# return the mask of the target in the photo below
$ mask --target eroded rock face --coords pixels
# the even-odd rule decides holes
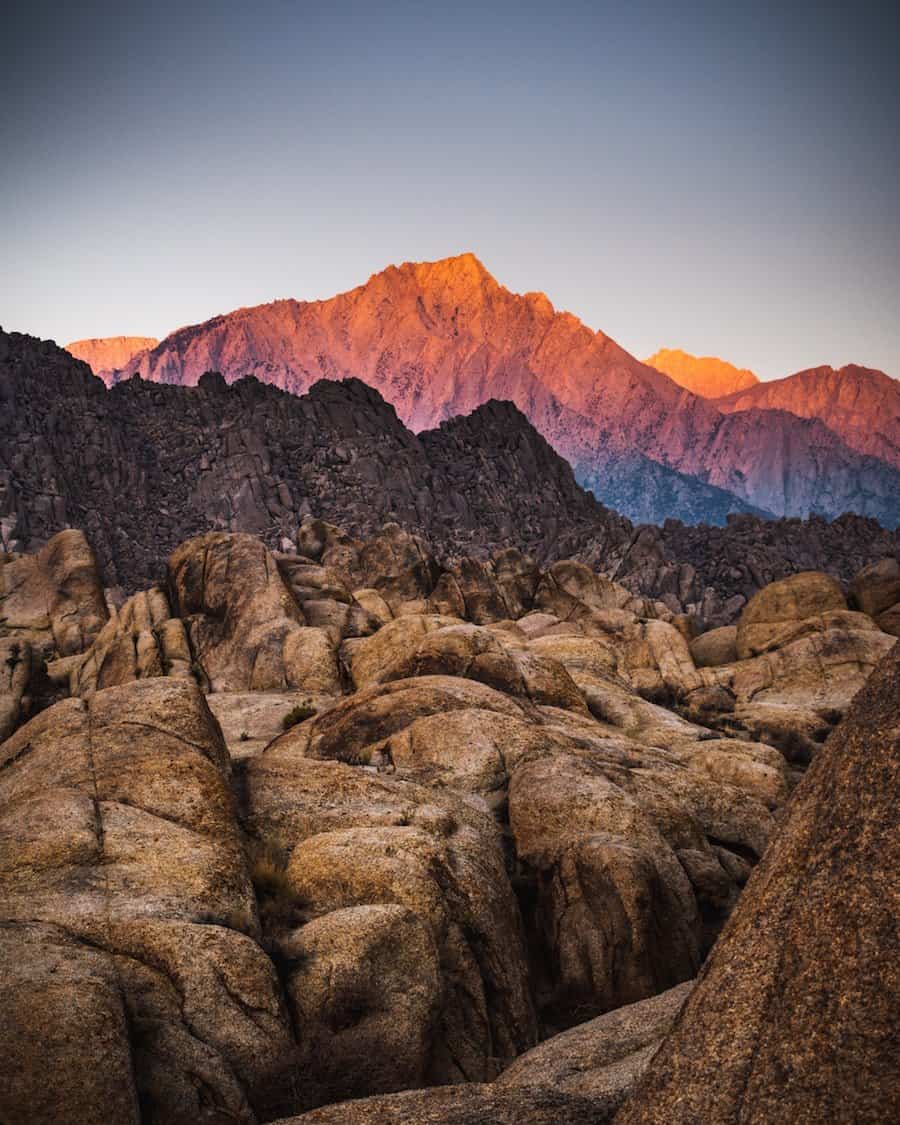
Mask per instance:
[[[299,607],[283,581],[275,559],[259,540],[248,535],[212,533],[183,544],[172,556],[169,566],[169,584],[177,614],[187,622],[193,653],[213,691],[274,690],[300,687],[320,692],[338,689],[339,679],[333,645],[324,631],[306,627]]]
[[[95,556],[83,533],[69,529],[56,535],[34,555],[0,557],[0,635],[26,640],[50,653],[67,656],[84,651],[99,633],[108,616],[102,585]]]
[[[900,745],[897,702],[900,697],[900,649],[893,650],[859,694],[847,718],[820,752],[792,801],[786,823],[750,883],[698,985],[635,1096],[616,1119],[622,1125],[650,1122],[718,1122],[790,1120],[847,1122],[892,1120],[900,1107],[894,1069],[898,983],[893,885],[900,856],[896,834],[897,768]]]
[[[692,980],[649,999],[625,1006],[554,1036],[519,1057],[497,1080],[499,1086],[540,1088],[596,1098],[601,1107],[611,1098],[624,1099],[646,1069],[664,1036],[669,1032],[694,985]]]
[[[486,1080],[536,1039],[518,911],[506,874],[497,826],[487,812],[451,791],[434,790],[397,776],[388,777],[335,761],[319,761],[298,755],[299,728],[282,737],[248,763],[245,784],[248,832],[259,840],[277,840],[285,852],[284,883],[297,907],[287,930],[276,921],[272,932],[289,967],[288,994],[296,1011],[307,1015],[312,1043],[329,1039],[332,1058],[316,1069],[314,1081],[332,1097],[414,1084]],[[399,1049],[360,1065],[360,1055],[389,1027]],[[351,953],[340,953],[350,934],[356,934]],[[369,978],[366,966],[383,969]]]

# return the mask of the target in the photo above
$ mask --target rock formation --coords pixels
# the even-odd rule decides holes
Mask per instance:
[[[795,793],[786,822],[752,880],[674,1028],[650,1067],[636,1096],[616,1118],[617,1125],[761,1122],[777,1120],[849,1122],[894,1120],[900,1109],[895,1067],[900,980],[896,960],[896,872],[900,857],[896,829],[897,776],[900,757],[900,649],[895,648],[858,696],[844,724],[832,735]]]
[[[646,364],[662,372],[679,385],[704,398],[716,398],[754,387],[760,382],[758,378],[751,370],[738,368],[724,360],[710,356],[698,357],[677,349],[662,348],[646,360]]]
[[[573,558],[542,565],[512,548],[442,564],[422,538],[392,523],[364,541],[320,519],[305,519],[287,550],[274,552],[249,533],[209,531],[175,547],[159,584],[102,605],[98,564],[81,532],[64,531],[37,553],[7,560],[5,643],[30,646],[0,683],[8,737],[0,746],[0,1048],[6,1061],[0,1101],[3,1122],[139,1123],[314,1121],[608,1121],[641,1077],[776,831],[790,793],[811,760],[805,793],[835,754],[821,745],[875,665],[897,642],[872,619],[895,592],[889,565],[863,571],[852,584],[853,610],[830,577],[798,574],[757,594],[724,641],[718,636],[695,662],[703,622],[631,591]],[[194,394],[179,388],[143,388],[152,394]]]
[[[707,624],[729,624],[758,587],[797,570],[824,570],[845,583],[866,564],[897,554],[898,536],[863,518],[765,521],[748,515],[732,516],[725,528],[694,527],[669,520],[663,528],[636,528],[578,487],[569,468],[512,404],[493,402],[416,437],[401,425],[393,409],[359,381],[321,382],[300,399],[249,379],[229,387],[221,377],[207,375],[196,388],[161,386],[132,380],[107,390],[85,367],[55,346],[13,334],[0,336],[0,545],[8,552],[33,551],[66,526],[82,528],[99,557],[104,584],[130,592],[161,582],[168,553],[184,539],[212,530],[248,532],[263,537],[270,549],[281,550],[311,512],[345,526],[356,536],[369,536],[391,519],[426,537],[428,552],[445,562],[510,547],[525,550],[542,562],[575,555],[639,592],[700,615]],[[470,579],[461,573],[445,581],[458,592]]]

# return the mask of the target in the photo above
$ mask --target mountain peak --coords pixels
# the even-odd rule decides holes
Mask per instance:
[[[710,398],[722,396],[754,386],[759,382],[758,377],[749,369],[741,369],[717,357],[709,356],[698,357],[680,349],[663,348],[646,360],[646,364],[665,374],[677,384],[703,397]]]

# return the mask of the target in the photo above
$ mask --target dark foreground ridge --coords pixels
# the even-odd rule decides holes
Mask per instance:
[[[338,523],[356,536],[369,536],[391,520],[424,536],[439,557],[483,556],[508,546],[527,551],[540,562],[575,556],[640,593],[665,600],[670,609],[699,612],[707,623],[730,622],[757,588],[800,569],[825,570],[846,583],[865,564],[896,553],[900,536],[863,517],[767,521],[751,515],[731,516],[727,527],[634,526],[577,485],[571,468],[511,403],[491,402],[418,436],[406,428],[376,391],[357,380],[317,383],[301,398],[248,378],[228,386],[220,376],[205,374],[196,388],[129,380],[107,390],[85,365],[51,343],[3,332],[0,339],[0,547],[7,551],[34,551],[60,529],[84,529],[100,561],[104,583],[132,591],[159,579],[168,553],[182,540],[212,529],[256,533],[273,549],[282,549],[303,519],[313,515]]]

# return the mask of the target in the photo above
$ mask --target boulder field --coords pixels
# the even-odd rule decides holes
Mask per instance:
[[[573,559],[541,567],[515,549],[441,565],[420,538],[391,523],[365,542],[311,518],[281,554],[247,533],[210,532],[177,546],[157,584],[127,597],[105,589],[83,533],[66,530],[33,555],[5,555],[0,570],[0,734],[0,1119],[5,1123],[427,1122],[688,1121],[772,1120],[783,1088],[792,1120],[869,1120],[887,1106],[885,1040],[892,980],[887,962],[887,815],[896,797],[897,619],[900,573],[892,559],[864,568],[848,586],[811,571],[762,587],[731,626],[707,629],[702,618],[641,597]]]

